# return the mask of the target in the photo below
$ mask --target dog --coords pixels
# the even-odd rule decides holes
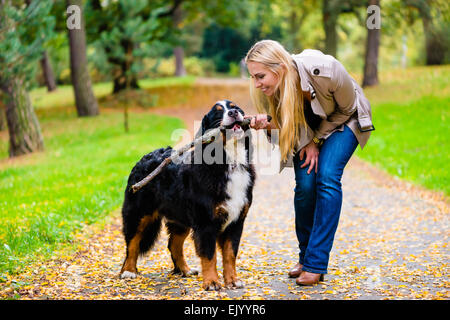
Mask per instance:
[[[222,126],[229,126],[227,132],[221,131],[222,138],[196,147],[182,163],[171,163],[166,167],[151,181],[134,194],[130,187],[144,178],[174,151],[170,147],[157,149],[143,157],[133,168],[128,180],[122,210],[123,232],[126,244],[126,257],[120,272],[120,278],[135,278],[137,274],[137,257],[149,251],[157,239],[164,219],[169,236],[168,245],[174,267],[173,272],[186,276],[197,274],[197,270],[189,268],[183,255],[183,243],[191,231],[196,252],[200,259],[203,282],[202,287],[206,290],[220,290],[221,286],[216,267],[216,242],[221,249],[223,260],[223,272],[225,288],[243,288],[243,282],[238,279],[236,271],[236,260],[245,219],[252,202],[252,194],[255,181],[255,169],[251,161],[251,135],[249,126],[242,127],[238,124],[244,119],[244,111],[228,99],[217,102],[203,118],[197,136],[202,135],[207,131]],[[195,162],[195,151],[208,151],[216,160]]]

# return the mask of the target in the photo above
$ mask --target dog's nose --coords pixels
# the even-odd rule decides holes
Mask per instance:
[[[230,110],[229,109],[228,114],[230,117],[237,118],[238,115],[238,111],[236,110]]]

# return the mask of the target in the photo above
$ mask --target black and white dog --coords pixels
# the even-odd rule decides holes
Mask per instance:
[[[245,113],[231,101],[225,100],[217,102],[204,117],[198,134],[203,134],[208,130],[224,125],[232,128],[221,133],[223,139],[216,139],[208,144],[197,146],[197,151],[208,151],[206,155],[213,157],[215,161],[194,161],[194,156],[181,163],[171,163],[149,183],[134,194],[130,187],[144,178],[166,158],[171,156],[172,147],[158,149],[144,156],[133,168],[129,177],[122,210],[123,224],[123,231],[126,243],[126,257],[121,272],[121,278],[135,278],[137,273],[136,265],[138,256],[148,251],[156,241],[164,217],[169,237],[168,245],[174,265],[174,272],[186,276],[198,273],[194,269],[190,269],[186,263],[183,252],[183,244],[191,229],[197,254],[200,258],[203,278],[203,288],[207,290],[217,290],[221,288],[216,267],[216,241],[222,252],[224,283],[227,288],[238,288],[243,286],[236,273],[236,260],[245,218],[252,202],[252,193],[255,180],[255,169],[250,160],[251,138],[249,127],[242,128],[239,124]]]

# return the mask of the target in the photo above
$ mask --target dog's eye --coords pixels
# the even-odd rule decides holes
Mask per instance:
[[[233,108],[243,115],[245,115],[244,111],[238,107],[236,106],[237,107]]]

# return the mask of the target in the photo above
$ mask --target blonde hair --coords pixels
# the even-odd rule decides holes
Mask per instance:
[[[248,52],[245,58],[245,62],[257,62],[262,64],[278,76],[279,80],[273,95],[267,96],[255,88],[252,79],[250,89],[251,100],[259,113],[266,113],[270,114],[276,127],[280,129],[280,134],[279,138],[281,158],[286,161],[288,155],[293,152],[296,142],[300,140],[300,125],[306,126],[306,122],[304,112],[303,94],[300,85],[300,79],[295,62],[291,56],[279,42],[271,40],[263,40],[254,44]]]

